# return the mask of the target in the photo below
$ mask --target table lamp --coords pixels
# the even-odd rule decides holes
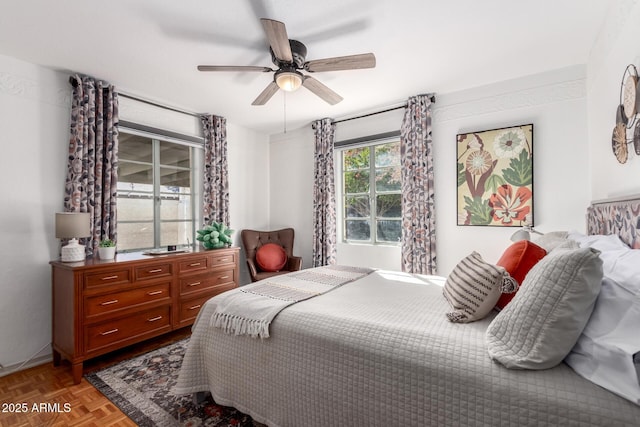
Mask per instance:
[[[55,222],[55,226],[56,238],[62,239],[66,238],[70,239],[67,245],[61,248],[61,262],[75,262],[84,261],[86,257],[84,245],[79,244],[77,238],[90,236],[90,213],[68,212],[63,213],[56,213]]]
[[[530,240],[531,238],[531,233],[541,235],[545,234],[536,230],[530,225],[525,225],[514,233],[513,234],[510,239],[514,242],[516,242],[522,240]]]

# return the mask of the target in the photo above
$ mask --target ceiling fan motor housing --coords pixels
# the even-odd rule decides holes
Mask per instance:
[[[303,69],[305,62],[307,53],[307,49],[305,45],[299,41],[290,39],[289,42],[292,54],[293,60],[293,65],[295,69]],[[279,68],[290,68],[292,65],[278,60],[275,55],[272,48],[270,46],[270,52],[273,63]]]

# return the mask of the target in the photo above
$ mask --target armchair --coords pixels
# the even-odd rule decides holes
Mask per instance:
[[[277,275],[300,270],[302,266],[302,258],[293,255],[294,235],[294,228],[286,228],[281,230],[271,231],[259,231],[246,229],[241,231],[241,237],[252,282],[253,282]],[[260,247],[268,243],[275,243],[283,247],[287,256],[287,262],[283,268],[279,271],[263,271],[256,261],[256,253]]]

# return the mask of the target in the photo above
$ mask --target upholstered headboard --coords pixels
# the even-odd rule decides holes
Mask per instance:
[[[599,234],[604,235],[613,234],[617,235],[627,244],[632,248],[636,249],[640,249],[640,195],[636,195],[631,197],[613,200],[605,200],[591,203],[587,211],[587,230],[588,234]]]

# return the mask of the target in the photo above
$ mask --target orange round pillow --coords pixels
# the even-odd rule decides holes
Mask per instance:
[[[267,243],[259,248],[256,253],[256,261],[258,265],[263,271],[272,272],[280,271],[287,263],[287,256],[283,247],[275,243]]]

